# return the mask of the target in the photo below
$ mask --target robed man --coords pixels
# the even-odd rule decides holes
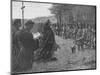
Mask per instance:
[[[20,30],[17,32],[16,33],[14,39],[14,43],[15,41],[17,48],[18,46],[19,52],[16,59],[16,67],[15,67],[12,69],[16,72],[28,71],[26,70],[32,69],[32,65],[34,57],[34,50],[36,50],[37,49],[39,44],[38,40],[33,38],[33,36],[31,32],[32,27],[33,29],[34,21],[33,23],[30,19],[25,25],[25,29],[21,30]]]

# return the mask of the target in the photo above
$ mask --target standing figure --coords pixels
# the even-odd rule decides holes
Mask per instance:
[[[12,37],[11,44],[12,42],[11,47],[11,57],[12,55],[11,59],[12,65],[11,64],[12,70],[16,65],[16,59],[19,52],[18,46],[16,42],[15,43],[15,38],[14,37],[17,31],[19,31],[19,30],[21,26],[21,19],[14,19],[16,20],[12,21],[11,30],[11,39]]]
[[[21,25],[21,19],[15,19],[13,23],[12,24],[12,28],[11,26],[12,30],[12,34],[13,36],[16,32],[17,31],[20,29]]]
[[[14,40],[15,32],[16,34],[17,30],[18,32],[21,26],[21,19],[15,19],[12,25],[12,31],[11,29],[12,34],[11,32],[12,40],[12,52],[11,50],[13,56],[14,54],[15,58],[18,52],[18,48],[17,50],[16,44]]]
[[[32,68],[33,58],[34,60],[33,56],[34,58],[34,49],[35,51],[38,47],[38,40],[34,40],[33,37],[32,32],[31,34],[31,30],[34,24],[30,19],[25,25],[26,28],[17,32],[16,32],[14,40],[15,40],[15,43],[19,46],[17,46],[20,51],[19,51],[16,61],[16,67],[15,67],[12,69],[16,72],[19,72],[26,71]]]
[[[54,56],[53,58],[54,50],[53,48],[55,44],[55,39],[54,34],[51,28],[50,27],[50,21],[49,20],[44,24],[43,31],[43,36],[42,40],[43,42],[41,48],[42,46],[42,49],[40,53],[40,59],[42,59],[46,61],[49,60],[56,60],[56,58]]]

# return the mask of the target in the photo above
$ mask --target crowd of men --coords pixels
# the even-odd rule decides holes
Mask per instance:
[[[72,39],[76,41],[74,43],[78,46],[78,50],[83,50],[84,48],[95,49],[96,47],[96,30],[95,25],[87,24],[83,23],[77,24],[79,23],[66,24],[68,25],[64,24],[60,25],[60,29],[58,26],[59,25],[55,23],[55,24],[52,25],[53,30],[55,34],[59,36],[64,38],[65,39]]]
[[[11,32],[12,38],[12,52],[11,50],[12,54],[12,67],[11,65],[12,72],[20,72],[25,71],[31,69],[32,69],[32,65],[34,61],[45,62],[55,60],[57,60],[57,58],[53,56],[55,50],[57,50],[56,45],[54,34],[50,26],[50,22],[48,19],[47,22],[45,22],[41,28],[43,29],[39,29],[38,32],[39,33],[43,36],[39,36],[38,38],[34,38],[33,35],[32,30],[35,24],[33,21],[29,20],[26,22],[24,26],[26,27],[22,28],[21,27],[21,20],[19,19],[17,19],[13,22],[12,27],[12,34]]]

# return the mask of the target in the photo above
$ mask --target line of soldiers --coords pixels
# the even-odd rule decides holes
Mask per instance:
[[[64,24],[60,25],[61,27],[62,28],[58,29],[58,25],[56,23],[52,25],[52,27],[54,31],[55,34],[59,36],[64,38],[65,39],[73,39],[76,41],[74,43],[78,46],[78,50],[81,50],[85,48],[94,49],[96,48],[96,36],[95,25],[84,24],[86,23],[82,24],[81,23],[79,24],[77,23],[73,24],[75,23],[71,24],[67,24],[69,25]],[[58,35],[58,33],[61,33],[61,35]],[[75,47],[74,48],[75,50]]]
[[[22,21],[18,19],[16,20],[15,20],[13,25],[12,28],[13,29],[12,32],[12,52],[11,50],[12,54],[12,67],[11,65],[12,72],[20,72],[25,71],[31,69],[32,69],[32,65],[35,60],[49,61],[53,60],[57,60],[57,58],[55,57],[53,57],[54,51],[57,50],[56,44],[55,41],[54,34],[51,28],[50,27],[50,23],[49,19],[43,26],[43,29],[40,30],[43,30],[39,32],[44,36],[39,37],[41,38],[35,39],[34,40],[31,30],[35,24],[34,22],[30,20],[25,23],[25,29],[21,29],[20,31],[21,22]],[[38,56],[37,55],[37,59],[34,60],[35,56],[35,51]]]

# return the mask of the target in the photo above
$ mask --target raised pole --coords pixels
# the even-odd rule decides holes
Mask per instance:
[[[24,27],[24,11],[25,5],[24,7],[24,2],[22,2],[22,8],[21,6],[22,14],[22,30]]]

